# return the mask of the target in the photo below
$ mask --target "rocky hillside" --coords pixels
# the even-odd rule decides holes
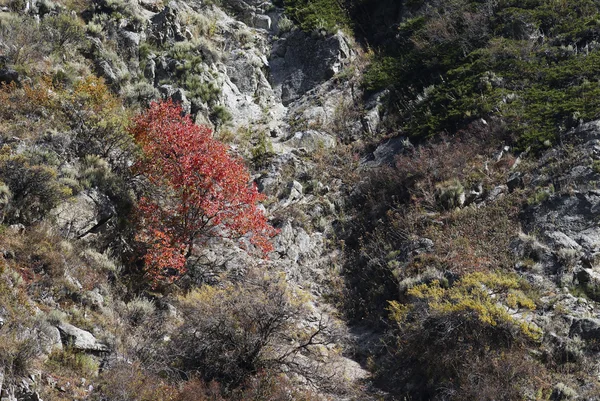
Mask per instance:
[[[60,0],[44,1],[0,0],[0,399],[13,400],[592,400],[599,399],[600,271],[595,261],[600,250],[598,178],[600,174],[599,76],[597,65],[600,7],[593,1],[469,1],[305,0],[261,1]],[[261,194],[232,207],[239,197],[223,199],[223,189],[239,178],[252,180]],[[261,212],[240,222],[231,217],[211,226],[215,215],[256,208]],[[269,240],[262,255],[252,236],[265,218],[277,232],[261,231]],[[167,119],[147,109],[181,107]],[[214,154],[190,170],[186,152],[198,157]],[[177,184],[177,168],[167,169],[172,160],[181,160],[183,184]],[[222,200],[213,216],[204,200]],[[158,132],[156,149],[148,148],[149,132]],[[187,135],[199,143],[178,143]]]

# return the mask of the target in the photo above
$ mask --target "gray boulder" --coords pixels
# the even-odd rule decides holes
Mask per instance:
[[[408,147],[412,146],[406,137],[395,137],[386,140],[379,144],[375,150],[364,158],[360,163],[367,167],[376,167],[386,165],[391,165],[394,163],[396,156],[400,154]]]
[[[183,89],[179,88],[171,95],[172,100],[176,103],[180,104],[182,108],[184,113],[189,114],[190,114],[191,110],[191,103],[187,98]]]
[[[160,94],[165,98],[167,98],[173,96],[176,91],[176,90],[172,85],[164,84],[162,85],[161,85],[157,88]]]
[[[75,350],[91,352],[108,352],[109,348],[104,344],[100,342],[89,332],[78,328],[68,323],[61,323],[55,327],[57,327],[60,333],[63,345],[72,346]]]
[[[294,181],[289,185],[290,191],[287,201],[283,205],[286,206],[294,202],[301,200],[303,197],[303,189],[302,184],[296,181]]]
[[[164,80],[171,80],[176,71],[178,64],[176,60],[167,57],[161,56],[155,59],[155,82],[160,82]]]
[[[40,344],[42,350],[45,354],[49,354],[55,350],[61,350],[63,347],[60,332],[57,327],[49,325],[45,325],[41,330],[39,334]]]
[[[139,2],[140,6],[149,11],[154,12],[159,12],[160,10],[160,6],[162,5],[162,1],[158,0],[139,0]]]
[[[121,53],[122,51],[123,59],[128,61],[132,64],[136,64],[139,57],[139,49],[141,38],[140,34],[122,29],[118,33],[118,40]]]
[[[514,191],[516,189],[525,187],[522,176],[520,173],[516,172],[516,173],[511,174],[509,178],[506,183],[510,192]]]
[[[289,147],[298,148],[303,148],[310,152],[313,152],[322,149],[327,149],[335,147],[336,142],[335,138],[330,135],[313,130],[309,130],[301,132],[296,132],[293,137],[283,143]]]
[[[256,14],[258,15],[254,15],[252,20],[254,28],[269,30],[271,29],[272,22],[270,17],[266,15],[260,14]]]
[[[108,84],[112,85],[118,82],[118,78],[112,67],[108,61],[104,60],[98,60],[96,63],[96,69],[99,75],[105,79]]]

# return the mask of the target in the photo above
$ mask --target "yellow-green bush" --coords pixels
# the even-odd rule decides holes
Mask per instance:
[[[507,274],[475,272],[464,276],[451,285],[444,285],[438,280],[418,285],[408,290],[407,295],[415,299],[410,304],[402,304],[396,301],[389,301],[389,307],[391,320],[402,326],[411,314],[427,312],[428,316],[447,316],[460,319],[478,320],[480,324],[492,327],[501,326],[510,329],[517,329],[524,335],[532,340],[539,340],[541,333],[537,327],[526,322],[523,317],[515,318],[516,312],[526,310],[533,311],[536,307],[534,301],[525,295],[524,291],[528,287],[516,276]]]
[[[508,274],[475,272],[459,278],[451,278],[417,285],[407,291],[408,299],[403,303],[391,301],[388,308],[392,325],[386,338],[385,352],[374,367],[378,383],[396,394],[417,399],[441,400],[452,393],[451,400],[467,400],[479,393],[481,398],[495,395],[499,399],[519,399],[528,391],[535,387],[538,378],[546,373],[541,364],[528,356],[526,346],[536,346],[541,337],[541,329],[527,321],[527,313],[535,309],[535,303],[527,295],[528,285],[516,276]],[[470,372],[478,371],[479,377],[473,381]],[[504,375],[500,372],[512,372]]]

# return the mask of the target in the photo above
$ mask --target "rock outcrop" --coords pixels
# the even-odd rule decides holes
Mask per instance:
[[[284,105],[288,105],[319,84],[331,78],[349,64],[354,56],[348,43],[348,39],[340,32],[333,36],[325,38],[312,36],[296,29],[287,36],[280,39],[273,44],[270,60],[270,77],[274,90]]]
[[[63,344],[76,350],[90,352],[108,352],[109,350],[108,346],[98,341],[94,335],[89,332],[76,327],[70,324],[64,322],[57,325]]]

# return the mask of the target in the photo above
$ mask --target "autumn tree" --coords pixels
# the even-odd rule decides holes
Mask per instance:
[[[200,246],[210,239],[216,237],[237,239],[248,250],[256,250],[265,254],[273,249],[269,239],[277,232],[268,223],[258,203],[265,198],[250,181],[250,176],[242,160],[230,154],[227,146],[213,138],[209,127],[195,125],[188,116],[182,116],[182,108],[169,100],[151,104],[149,109],[134,119],[130,132],[142,149],[143,155],[133,168],[149,182],[149,190],[139,201],[138,207],[140,220],[138,240],[146,246],[144,261],[147,275],[156,284],[161,281],[172,282],[186,272],[186,262],[192,254],[194,246]]]

